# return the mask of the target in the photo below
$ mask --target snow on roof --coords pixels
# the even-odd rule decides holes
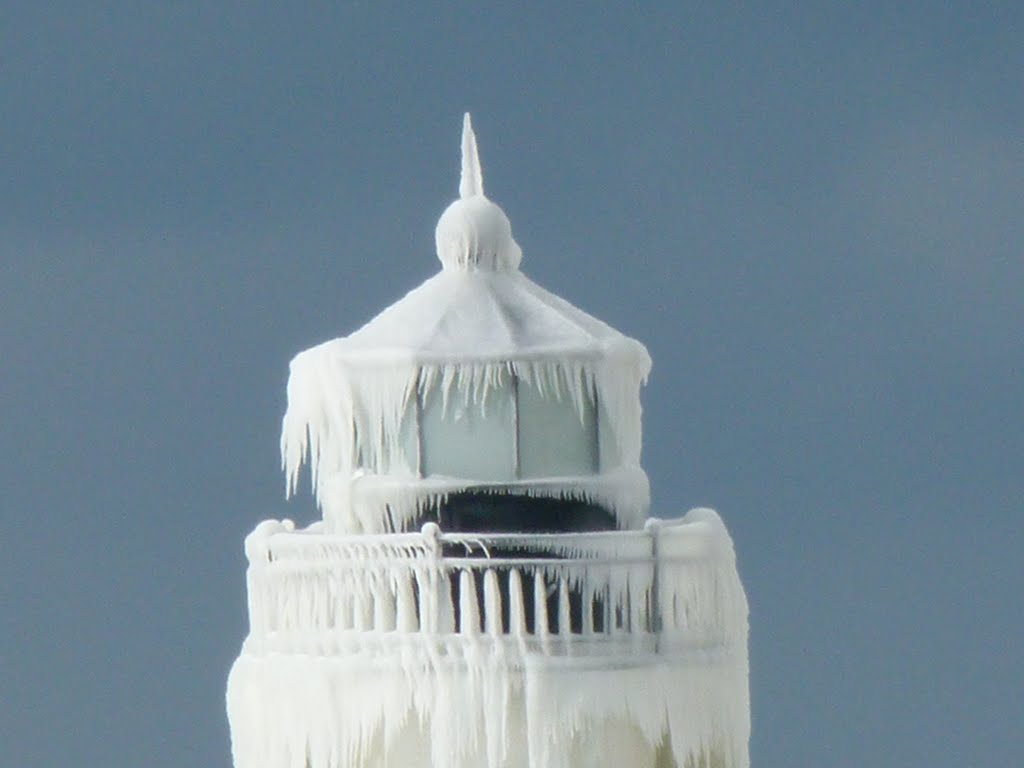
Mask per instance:
[[[649,366],[644,347],[534,283],[518,270],[509,272],[445,270],[429,279],[348,337],[329,342],[335,355],[352,361],[389,359],[431,364],[553,358],[594,358],[613,347],[622,347],[642,366]]]

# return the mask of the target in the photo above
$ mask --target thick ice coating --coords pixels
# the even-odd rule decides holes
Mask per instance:
[[[390,766],[440,768],[749,768],[748,608],[729,535],[715,512],[699,509],[676,521],[654,521],[643,530],[595,537],[524,539],[521,543],[548,556],[544,563],[530,558],[502,566],[484,558],[466,560],[435,555],[435,533],[337,537],[292,531],[288,526],[266,522],[247,540],[251,632],[230,676],[227,696],[235,768],[362,768]],[[585,605],[605,604],[615,626],[570,632],[569,599],[575,592]],[[526,625],[525,605],[533,605],[533,626]]]
[[[228,679],[227,708],[236,768],[749,768],[748,608],[730,536],[716,512],[699,508],[678,519],[649,519],[649,483],[641,465],[641,389],[652,363],[644,346],[537,285],[519,271],[520,252],[503,211],[485,197],[476,140],[467,114],[463,127],[460,195],[437,223],[437,248],[443,269],[353,333],[303,351],[292,360],[280,447],[290,493],[306,464],[324,518],[303,529],[288,521],[263,521],[246,539],[249,634]],[[549,511],[583,509],[601,518],[593,528]],[[524,525],[520,514],[533,510],[544,525]],[[477,516],[454,516],[468,498]]]
[[[644,346],[534,283],[518,269],[521,255],[503,211],[484,196],[475,138],[467,115],[464,125],[460,197],[443,214],[437,228],[438,253],[445,268],[355,332],[304,351],[292,360],[281,445],[289,492],[294,491],[302,465],[309,464],[315,492],[329,527],[354,533],[404,529],[424,511],[450,495],[495,480],[423,465],[424,443],[435,446],[423,417],[433,399],[485,413],[498,393],[517,392],[564,404],[582,420],[591,419],[599,459],[594,467],[553,477],[522,476],[514,471],[486,488],[490,492],[577,499],[598,504],[612,512],[623,529],[642,524],[650,500],[647,479],[640,466],[641,420],[639,392],[652,362]],[[503,447],[518,451],[519,431]],[[476,451],[482,446],[475,438],[467,438]]]
[[[521,249],[512,237],[510,222],[501,208],[482,195],[454,201],[441,216],[435,232],[437,254],[445,270],[513,270],[519,267],[522,257]]]

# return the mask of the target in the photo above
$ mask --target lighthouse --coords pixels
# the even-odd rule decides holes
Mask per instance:
[[[730,538],[720,517],[709,509],[651,511],[648,479],[641,465],[641,390],[652,364],[644,346],[534,283],[520,270],[523,257],[505,212],[486,196],[476,140],[468,114],[463,125],[459,197],[441,214],[434,237],[441,270],[353,333],[300,352],[291,363],[280,447],[289,495],[307,471],[322,519],[300,530],[289,520],[260,522],[246,539],[249,632],[228,678],[227,703],[235,768],[747,768],[750,727],[746,603]]]

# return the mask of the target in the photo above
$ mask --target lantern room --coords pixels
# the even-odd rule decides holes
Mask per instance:
[[[640,527],[646,516],[649,499],[648,480],[640,465],[641,427],[640,389],[651,367],[645,347],[536,284],[520,271],[522,255],[504,211],[485,196],[475,136],[468,113],[464,119],[459,197],[442,214],[436,228],[436,250],[442,269],[352,334],[301,352],[292,362],[282,436],[282,454],[290,491],[294,491],[303,465],[308,464],[314,490],[329,529],[348,533],[404,530],[434,519],[447,530],[567,530]]]

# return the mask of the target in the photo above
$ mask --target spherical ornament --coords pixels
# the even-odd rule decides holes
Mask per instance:
[[[437,254],[444,269],[505,271],[518,269],[522,256],[521,250],[512,235],[510,222],[501,208],[482,195],[457,199],[447,208],[438,221],[435,234]]]

